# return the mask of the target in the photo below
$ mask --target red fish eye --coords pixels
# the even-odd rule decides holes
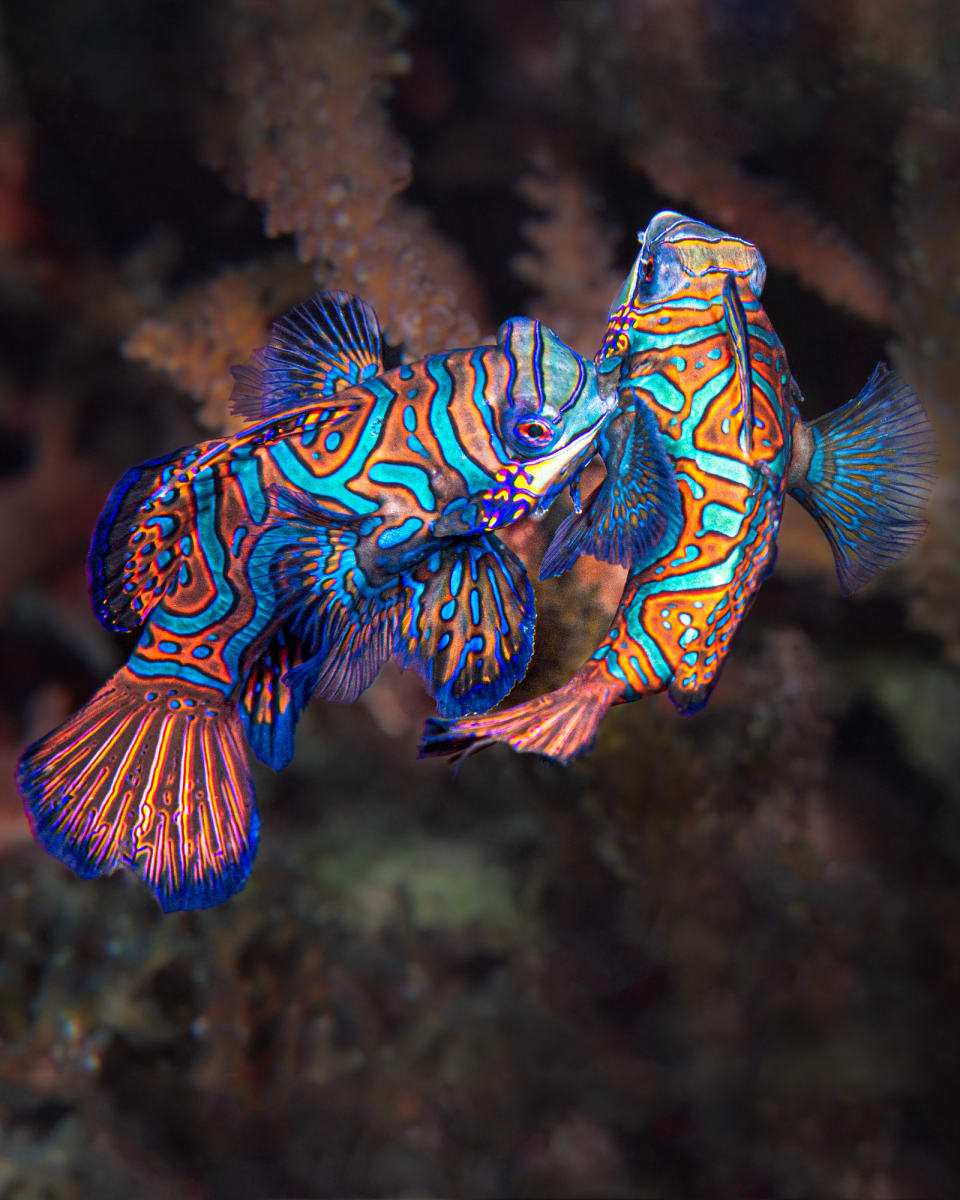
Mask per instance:
[[[654,271],[654,260],[651,258],[643,261],[643,279],[648,282],[653,279]]]
[[[517,433],[526,440],[537,441],[542,441],[552,436],[552,430],[545,423],[535,420],[529,420],[518,423],[517,427]]]

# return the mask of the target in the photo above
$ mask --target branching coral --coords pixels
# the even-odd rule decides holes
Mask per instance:
[[[700,145],[677,137],[642,152],[635,161],[659,189],[681,202],[693,204],[709,220],[724,229],[734,230],[761,247],[772,265],[794,272],[804,285],[820,293],[828,302],[881,325],[889,320],[892,302],[887,284],[863,253],[856,249],[840,231],[777,183],[753,178],[735,164]]]
[[[606,314],[622,280],[623,270],[615,266],[611,235],[598,224],[596,200],[577,173],[557,170],[543,163],[521,180],[520,194],[543,214],[524,223],[523,233],[533,250],[516,256],[511,264],[516,274],[539,291],[530,311],[586,357],[592,356],[602,339]]]
[[[402,206],[396,198],[413,177],[410,154],[390,129],[382,102],[389,80],[403,65],[403,59],[374,27],[378,5],[329,0],[319,5],[308,0],[235,0],[228,12],[226,81],[233,98],[238,130],[232,146],[219,152],[237,186],[264,207],[268,235],[294,234],[302,261],[318,263],[334,285],[362,295],[376,307],[390,340],[403,343],[410,356],[475,341],[480,304],[476,287],[459,253],[431,228],[425,214]]]
[[[188,290],[164,316],[143,319],[122,345],[125,356],[168,373],[175,383],[199,403],[198,420],[214,432],[234,428],[240,423],[229,415],[228,402],[233,383],[230,367],[246,360],[254,349],[267,341],[269,322],[289,303],[293,303],[305,282],[293,263],[281,260],[244,269],[228,269],[213,279]]]
[[[915,114],[904,130],[897,148],[900,177],[899,221],[903,250],[900,260],[900,302],[894,351],[896,362],[921,395],[933,421],[939,450],[938,479],[930,507],[930,528],[914,556],[911,580],[915,588],[911,611],[918,626],[944,637],[951,660],[960,664],[960,607],[957,602],[957,582],[960,577],[960,536],[956,516],[960,499],[960,420],[957,398],[960,357],[957,342],[957,326],[960,315],[960,235],[956,215],[960,201],[960,124],[954,114],[935,110],[927,115]]]

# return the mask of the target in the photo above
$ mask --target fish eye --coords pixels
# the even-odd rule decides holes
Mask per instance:
[[[643,267],[642,276],[644,281],[648,282],[652,280],[654,275],[655,265],[653,257],[651,257],[643,261]]]
[[[511,431],[511,440],[519,451],[534,451],[546,449],[554,441],[558,431],[555,425],[551,421],[540,416],[531,416],[518,420]]]
[[[516,431],[524,440],[535,441],[541,441],[552,437],[553,431],[548,425],[541,421],[533,419],[519,422],[516,427]]]

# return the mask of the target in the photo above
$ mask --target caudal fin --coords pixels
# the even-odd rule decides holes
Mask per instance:
[[[790,481],[789,492],[812,513],[831,543],[842,591],[847,595],[859,589],[908,551],[927,528],[923,515],[931,486],[935,448],[928,418],[914,392],[894,373],[880,363],[861,393],[843,407],[816,420],[808,427],[805,454],[809,456],[805,473]]]
[[[519,752],[539,754],[564,764],[593,748],[600,721],[624,689],[624,685],[601,677],[588,665],[561,688],[522,704],[489,715],[451,720],[433,717],[426,721],[418,757],[447,756],[458,757],[495,743],[506,743]]]
[[[180,685],[149,686],[123,668],[77,713],[26,751],[18,766],[18,783],[35,837],[50,852],[86,879],[128,867],[152,889],[164,911],[208,907],[223,901],[244,887],[257,849],[258,823],[239,717],[221,698],[212,702],[209,690]]]

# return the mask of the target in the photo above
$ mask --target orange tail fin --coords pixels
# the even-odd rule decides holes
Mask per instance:
[[[588,664],[567,683],[558,689],[529,701],[486,716],[461,718],[457,720],[433,718],[427,720],[419,752],[420,757],[451,755],[457,758],[498,742],[506,743],[518,751],[538,754],[565,763],[592,749],[601,719],[625,689],[626,685],[598,673],[594,664]]]
[[[256,852],[258,822],[239,717],[233,707],[208,689],[165,681],[149,684],[123,668],[76,714],[25,752],[18,767],[18,783],[35,837],[50,852],[86,879],[126,866],[154,891],[163,911],[210,907],[243,888]]]

